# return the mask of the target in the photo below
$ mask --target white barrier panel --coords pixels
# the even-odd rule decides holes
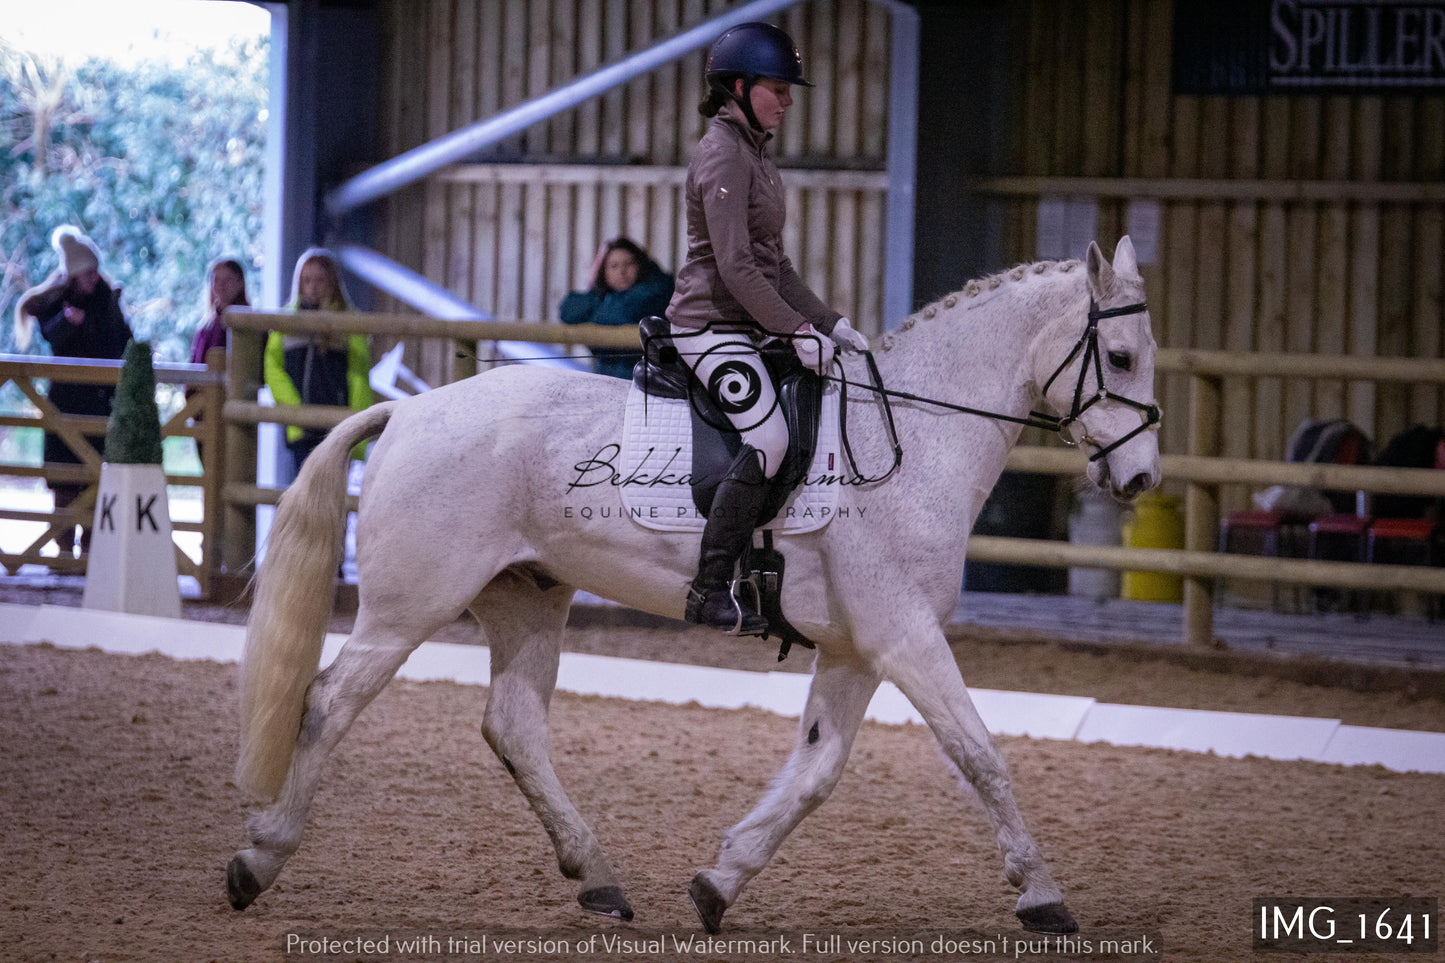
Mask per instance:
[[[35,636],[30,631],[38,608],[34,606],[0,603],[0,639],[17,642],[34,640]]]
[[[1427,732],[1341,725],[1318,761],[1348,765],[1363,765],[1378,764],[1397,771],[1414,771],[1428,773],[1445,773],[1445,733]]]
[[[7,630],[5,641],[48,641],[62,648],[97,648],[110,653],[137,654],[156,652],[182,660],[208,659],[221,662],[239,662],[244,644],[244,627],[229,624],[181,620],[151,616],[49,605],[37,607],[23,637],[12,638]]]
[[[1340,720],[1104,704],[1090,698],[971,689],[974,702],[991,733],[1153,747],[1238,757],[1248,755],[1284,760],[1301,759],[1348,765],[1378,764],[1399,771],[1445,773],[1445,733],[1422,732],[1342,726]],[[795,718],[803,711],[811,676],[798,673],[741,671],[669,664],[564,652],[559,666],[558,689],[575,693],[722,708],[754,707]],[[157,653],[184,660],[239,661],[244,646],[244,626],[152,617],[48,605],[34,606],[0,604],[0,643],[49,642],[57,646],[129,654]],[[429,641],[412,654],[398,675],[411,680],[439,680],[486,685],[490,678],[490,653],[486,647]],[[870,704],[866,718],[889,724],[921,723],[921,716],[891,683],[882,684]],[[321,665],[330,664],[347,636],[331,632],[324,641]]]
[[[923,724],[923,719],[916,709],[892,683],[885,682],[879,686],[873,697],[865,714],[865,718],[887,724]]]
[[[1237,757],[1252,755],[1281,760],[1319,759],[1340,724],[1339,720],[1108,704],[1098,703],[1090,709],[1077,734],[1078,741],[1102,741],[1117,745],[1167,748]]]
[[[972,698],[981,716],[991,732],[1000,734],[1064,740],[1074,740],[1097,701],[1092,698],[971,688]]]
[[[796,716],[801,712],[811,676],[775,672],[765,673],[663,663],[655,663],[605,656],[563,653],[559,670],[557,687],[574,693],[667,702],[674,704],[696,703],[709,708],[755,707],[783,715]]]
[[[970,695],[981,718],[992,734],[1067,740],[1074,738],[1095,700],[1091,698],[970,688]],[[888,724],[924,724],[924,720],[913,705],[892,683],[884,682],[879,688],[868,708],[866,718]]]

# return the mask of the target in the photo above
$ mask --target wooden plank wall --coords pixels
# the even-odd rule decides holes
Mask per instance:
[[[1234,200],[1206,184],[1162,202],[1158,260],[1145,268],[1157,338],[1165,347],[1441,357],[1442,207],[1438,193],[1380,201],[1363,184],[1437,185],[1445,176],[1445,98],[1440,95],[1215,97],[1174,96],[1171,86],[1172,1],[1145,0],[1082,4],[1064,0],[1025,0],[1011,5],[1013,48],[1018,52],[1010,87],[1009,174],[1039,177],[1108,177],[1200,181],[1326,182],[1339,187],[1320,200],[1294,200],[1265,185],[1253,196]],[[1381,444],[1412,423],[1441,424],[1443,397],[1436,387],[1260,380],[1225,383],[1225,456],[1282,458],[1289,433],[1304,417],[1349,417]],[[1006,247],[1014,261],[1035,259],[1037,202],[1027,197],[1007,201]],[[1166,416],[1160,440],[1166,451],[1185,451],[1187,381],[1180,375],[1166,380],[1160,393]],[[1099,205],[1099,239],[1108,250],[1124,230],[1127,203],[1105,198]],[[1243,507],[1246,492],[1226,492],[1225,509]]]
[[[387,200],[377,242],[386,253],[503,320],[554,320],[564,294],[580,285],[601,241],[623,233],[636,240],[668,270],[675,270],[686,252],[682,181],[689,150],[705,127],[695,107],[702,93],[702,51],[517,134],[476,162],[457,166]],[[825,300],[872,332],[882,328],[889,15],[882,6],[863,0],[807,0],[774,19],[798,40],[813,89],[795,89],[795,101],[772,147],[787,186],[786,248],[800,272]],[[532,98],[736,5],[718,0],[403,0],[390,6],[384,88],[388,92],[383,121],[392,155]],[[407,360],[432,384],[449,379],[448,348],[438,344]]]

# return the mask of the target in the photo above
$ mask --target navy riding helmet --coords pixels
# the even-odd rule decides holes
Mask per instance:
[[[743,79],[743,95],[739,103],[750,124],[757,129],[761,129],[751,107],[751,89],[758,78],[763,77],[793,85],[809,87],[814,86],[804,79],[800,55],[791,37],[779,27],[763,22],[749,22],[731,28],[715,40],[709,50],[705,67],[705,77],[710,88],[721,92],[732,99],[737,99],[729,88],[734,77]]]

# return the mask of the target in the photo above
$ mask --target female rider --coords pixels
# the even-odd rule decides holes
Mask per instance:
[[[711,45],[706,64],[708,92],[698,111],[713,119],[691,155],[685,184],[688,248],[667,313],[676,346],[696,378],[740,433],[743,445],[716,492],[703,533],[698,574],[691,584],[686,607],[686,620],[738,635],[760,635],[767,631],[766,619],[740,600],[734,588],[734,570],[741,552],[749,545],[769,480],[778,470],[788,445],[788,430],[758,348],[766,336],[789,336],[802,361],[821,375],[831,366],[835,345],[864,351],[869,343],[840,314],[826,306],[798,276],[782,248],[785,198],[777,169],[765,149],[792,101],[790,86],[806,86],[797,49],[785,31],[766,23],[746,23],[728,30]]]

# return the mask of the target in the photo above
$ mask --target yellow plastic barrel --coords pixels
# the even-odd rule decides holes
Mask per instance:
[[[1141,496],[1136,500],[1132,515],[1123,525],[1123,542],[1126,547],[1141,548],[1182,549],[1185,544],[1185,524],[1180,498],[1152,492]],[[1122,594],[1125,599],[1144,601],[1179,602],[1183,597],[1183,580],[1181,576],[1167,573],[1124,571],[1122,578]]]

